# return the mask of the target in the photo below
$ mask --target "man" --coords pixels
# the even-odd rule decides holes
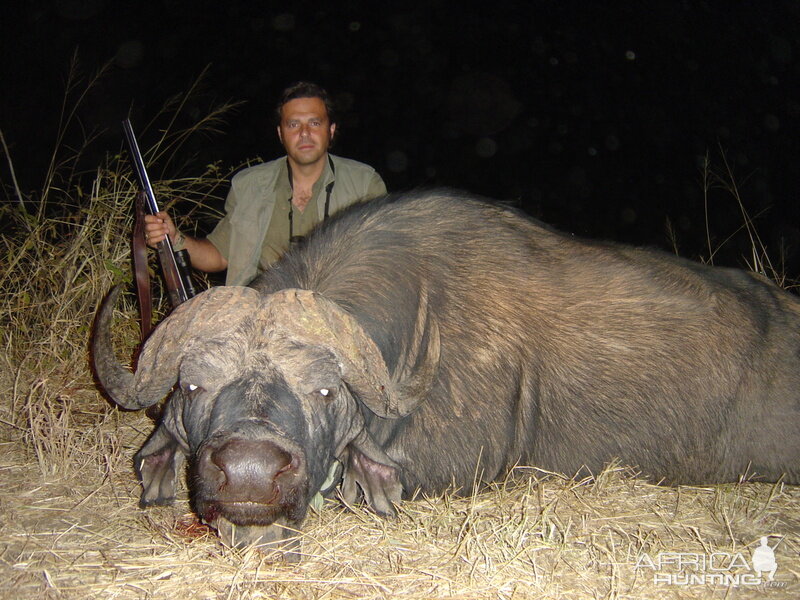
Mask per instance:
[[[316,224],[350,204],[385,194],[387,189],[377,172],[367,165],[332,155],[328,152],[336,130],[335,116],[327,92],[315,84],[300,81],[284,90],[276,111],[278,136],[286,151],[285,157],[242,170],[233,177],[231,188],[225,203],[225,215],[206,239],[194,238],[177,231],[173,222],[165,212],[145,216],[145,232],[148,245],[155,247],[168,234],[176,250],[187,249],[194,268],[209,272],[221,271],[227,268],[226,285],[244,285],[281,256],[292,243],[308,233]]]

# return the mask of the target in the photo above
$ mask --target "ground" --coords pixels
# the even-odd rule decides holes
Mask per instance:
[[[109,405],[89,383],[48,401],[49,380],[35,382],[16,409],[26,411],[28,430],[5,426],[0,467],[4,483],[0,492],[0,597],[7,598],[345,598],[796,598],[800,593],[800,488],[780,484],[746,483],[704,487],[663,487],[641,481],[632,470],[613,465],[596,477],[570,477],[519,467],[512,478],[468,499],[449,495],[404,502],[397,520],[385,520],[360,507],[345,507],[333,498],[307,520],[302,535],[303,560],[296,564],[277,562],[255,550],[235,551],[223,547],[214,533],[197,522],[184,494],[173,507],[137,508],[139,489],[130,460],[153,425],[143,413],[121,412]],[[778,566],[774,581],[760,583],[751,558],[762,536],[767,536]]]

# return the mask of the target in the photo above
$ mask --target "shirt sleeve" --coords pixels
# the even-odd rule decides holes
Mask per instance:
[[[385,184],[379,174],[374,170],[368,183],[367,192],[364,198],[365,200],[374,198],[388,194]]]
[[[237,201],[233,186],[231,188],[226,198],[224,209],[225,213],[222,219],[218,222],[214,229],[207,237],[207,238],[218,250],[225,259],[229,261],[229,249],[231,237],[231,217],[236,208]]]

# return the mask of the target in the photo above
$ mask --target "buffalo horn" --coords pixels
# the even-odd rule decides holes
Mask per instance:
[[[297,289],[288,289],[275,293],[270,297],[269,308],[277,322],[284,323],[292,335],[307,343],[331,348],[343,365],[343,378],[354,393],[375,414],[384,418],[396,418],[406,415],[418,402],[417,398],[404,398],[402,392],[408,388],[401,383],[393,381],[379,348],[353,316],[332,301],[315,292]],[[438,332],[434,331],[430,336],[424,336],[428,345],[435,347],[435,353],[438,360]],[[410,386],[416,391],[420,381]]]
[[[153,332],[143,346],[135,374],[129,371],[116,360],[111,343],[110,324],[113,308],[120,289],[117,285],[106,298],[99,312],[95,327],[93,359],[98,378],[106,391],[117,404],[128,409],[142,409],[154,404],[166,395],[177,380],[180,355],[191,350],[193,342],[229,331],[246,317],[253,315],[262,300],[260,294],[253,289],[241,287],[217,287],[209,289],[177,307]]]

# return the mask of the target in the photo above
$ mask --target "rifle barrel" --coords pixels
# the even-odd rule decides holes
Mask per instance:
[[[146,194],[148,208],[153,215],[160,211],[148,176],[137,140],[133,131],[132,125],[129,119],[125,119],[122,123],[126,139],[129,147],[130,153],[142,190]]]
[[[191,278],[188,273],[183,274],[178,265],[170,237],[166,236],[164,240],[158,243],[156,248],[171,303],[174,308],[194,295],[194,289],[191,283]],[[131,123],[129,119],[124,119],[122,123],[130,154],[140,185],[145,197],[145,204],[149,213],[154,214],[158,213],[159,209]]]

